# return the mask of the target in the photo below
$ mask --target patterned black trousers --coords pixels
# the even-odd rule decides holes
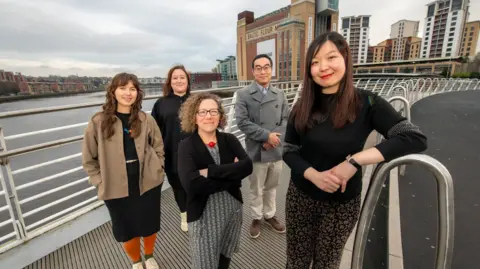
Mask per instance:
[[[318,201],[312,199],[296,188],[291,181],[287,192],[286,205],[287,248],[287,269],[309,269],[313,261],[312,269],[338,269],[340,265],[343,249],[359,217],[361,200],[360,196],[354,199],[345,202],[331,201]]]

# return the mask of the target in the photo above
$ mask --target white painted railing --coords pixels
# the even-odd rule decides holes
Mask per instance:
[[[54,133],[79,127],[86,126],[88,122],[83,122],[60,127],[46,129],[4,136],[3,130],[0,125],[0,163],[5,169],[5,174],[0,170],[0,203],[2,198],[5,205],[0,204],[0,214],[5,211],[9,217],[6,221],[0,221],[0,254],[48,231],[66,223],[102,205],[96,198],[95,188],[86,184],[87,176],[68,183],[58,182],[56,187],[19,199],[17,191],[35,188],[46,182],[54,182],[58,178],[83,170],[80,166],[71,168],[60,172],[19,185],[14,181],[26,173],[35,173],[35,170],[50,165],[62,165],[63,162],[81,158],[81,153],[76,153],[13,170],[10,163],[13,157],[30,153],[44,149],[48,149],[80,141],[84,139],[82,135],[70,137],[7,151],[7,141],[34,136],[40,134]],[[355,80],[356,87],[361,88],[375,92],[387,99],[394,96],[401,96],[407,99],[411,104],[427,96],[440,93],[453,91],[480,90],[480,80],[450,79],[405,79],[369,78]],[[90,103],[16,111],[0,113],[0,119],[77,109],[88,107],[99,107],[103,102]],[[300,81],[292,81],[290,82],[276,82],[271,84],[285,91],[290,105],[294,104],[301,95],[302,86]],[[235,100],[235,96],[230,98],[224,98],[223,102],[228,118],[228,124],[225,130],[233,133],[240,139],[244,139],[244,135],[237,127],[234,117],[233,107]],[[211,92],[230,91],[236,91],[251,82],[240,82],[238,87],[203,90]],[[52,202],[44,204],[40,203],[41,198],[49,197],[54,194],[62,194],[62,197]],[[66,206],[65,203],[84,195],[88,197],[72,206]],[[66,191],[82,184],[88,186],[71,194]],[[41,218],[34,222],[25,220],[32,216],[42,214]],[[34,209],[25,212],[25,204],[36,205]],[[146,100],[158,99],[159,95],[145,97]],[[48,210],[48,214],[44,213]]]

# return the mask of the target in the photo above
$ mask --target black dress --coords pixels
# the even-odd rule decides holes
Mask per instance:
[[[139,161],[129,163],[126,164],[128,179],[129,196],[123,198],[107,200],[104,201],[109,212],[112,222],[112,229],[114,237],[118,242],[125,242],[137,237],[146,237],[160,231],[161,189],[162,185],[154,188],[141,195],[139,185]],[[123,143],[126,160],[133,160],[138,159],[134,141],[134,139],[129,136],[128,132],[129,128],[128,121],[130,114],[124,114],[116,112],[116,116],[121,120],[124,131],[123,134]]]
[[[180,182],[177,169],[178,145],[181,141],[191,134],[181,130],[179,117],[178,113],[181,106],[189,97],[189,92],[183,96],[176,96],[173,92],[168,95],[161,97],[157,100],[152,109],[151,115],[156,121],[161,131],[164,144],[165,158],[165,171],[168,180],[173,190],[176,202],[181,212],[186,212],[187,208],[187,197],[184,189]]]

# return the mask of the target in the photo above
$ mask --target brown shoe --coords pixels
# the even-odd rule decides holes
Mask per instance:
[[[276,216],[273,216],[273,217],[269,219],[265,219],[266,223],[268,224],[272,227],[275,232],[280,233],[285,233],[286,231],[285,225],[280,222]]]
[[[260,233],[261,224],[261,220],[257,219],[254,219],[250,228],[250,236],[251,238],[255,238],[259,237]]]

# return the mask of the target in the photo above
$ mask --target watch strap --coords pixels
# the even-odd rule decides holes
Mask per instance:
[[[359,170],[362,169],[362,166],[356,162],[354,158],[350,156],[348,156],[347,159],[347,161],[351,164],[356,168]]]

